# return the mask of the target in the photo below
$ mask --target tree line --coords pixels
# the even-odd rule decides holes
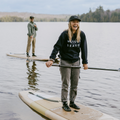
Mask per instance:
[[[88,13],[80,15],[79,14],[77,15],[82,21],[83,22],[120,22],[120,9],[117,9],[113,11],[107,10],[105,12],[102,6],[98,6],[100,7],[96,8],[96,10],[92,12],[91,8]],[[0,20],[0,22],[28,22],[29,20],[29,18],[26,18],[24,19],[20,17],[14,16],[4,16],[6,17],[1,17]],[[69,16],[64,17],[66,18],[35,18],[35,20],[33,21],[38,22],[67,22],[69,17]]]
[[[21,18],[22,17],[12,16],[4,16],[6,17],[1,17],[0,20],[0,22],[29,22],[29,18],[25,19]],[[35,18],[34,21],[37,22],[63,22],[67,21],[67,17],[65,18]]]
[[[1,17],[0,20],[0,22],[24,22],[24,19],[16,16],[4,16],[6,17]]]
[[[80,15],[77,16],[83,21],[81,22],[120,22],[120,9],[118,9],[114,11],[106,10],[105,12],[102,6],[99,6],[93,13],[91,9],[90,9],[88,13]]]

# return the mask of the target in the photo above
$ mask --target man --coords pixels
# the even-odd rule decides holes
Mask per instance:
[[[36,36],[36,32],[38,29],[35,23],[34,22],[34,17],[32,16],[30,16],[30,23],[29,21],[27,28],[28,26],[28,35],[27,33],[28,37],[28,40],[26,52],[27,57],[30,57],[29,53],[31,45],[31,41],[32,43],[32,56],[35,57],[36,57],[35,52],[35,48]]]

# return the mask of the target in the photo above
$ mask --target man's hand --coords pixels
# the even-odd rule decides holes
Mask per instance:
[[[46,61],[46,66],[49,67],[51,67],[53,63],[53,61],[48,61],[47,63]]]
[[[34,27],[37,27],[35,24]]]
[[[30,38],[33,38],[33,36],[30,36]]]
[[[87,64],[83,64],[84,70],[87,70],[88,69],[88,65]]]

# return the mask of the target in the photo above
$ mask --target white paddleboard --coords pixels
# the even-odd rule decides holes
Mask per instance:
[[[28,57],[23,53],[24,54],[16,53],[10,53],[5,55],[9,56],[19,58],[30,60],[39,61],[48,61],[50,59],[46,59],[39,57],[34,57],[30,56],[32,57]],[[57,57],[55,62],[59,62],[59,61]]]
[[[60,101],[60,98],[59,98],[45,94],[40,92],[30,91],[21,91],[19,94],[19,96],[21,99],[23,101],[30,107],[37,112],[48,118],[52,120],[119,120],[113,117],[96,110],[93,109],[89,107],[85,106],[81,104],[77,104],[80,108],[80,110],[76,110],[72,108],[71,109],[72,111],[71,112],[67,112],[62,109],[62,103],[60,102],[53,102],[48,100]],[[32,94],[28,93],[30,92],[34,93]]]

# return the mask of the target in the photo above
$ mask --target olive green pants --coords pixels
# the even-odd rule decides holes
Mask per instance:
[[[28,39],[26,52],[29,53],[31,46],[31,41],[32,43],[32,53],[35,53],[35,48],[36,38],[30,38],[28,35]]]
[[[77,89],[79,78],[80,72],[80,68],[67,68],[61,67],[60,70],[62,82],[61,98],[62,103],[63,102],[67,101],[68,92],[69,82],[70,84],[70,98],[69,96],[70,101],[74,102],[77,94]],[[74,63],[69,63],[68,61],[62,60],[61,61],[61,65],[72,66],[78,66],[80,65],[80,61],[79,60]]]

